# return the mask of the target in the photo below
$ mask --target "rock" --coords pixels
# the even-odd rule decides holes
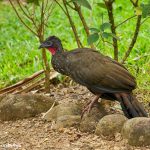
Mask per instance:
[[[0,95],[0,102],[1,102],[6,95]]]
[[[54,100],[48,97],[42,95],[36,94],[20,94],[12,95],[14,94],[10,94],[3,97],[3,98],[0,102],[0,120],[6,121],[13,120],[21,119],[35,116],[36,115],[46,111],[53,105],[54,101]]]
[[[122,130],[122,134],[123,138],[127,139],[129,144],[133,146],[145,146],[150,145],[150,118],[142,117],[138,117],[131,119],[127,121],[124,125]]]
[[[111,114],[113,115],[108,115],[103,117],[99,122],[97,125],[96,129],[95,134],[98,135],[105,137],[110,140],[110,139],[114,139],[117,133],[120,133],[123,126],[123,125],[127,119],[125,116],[118,114]]]
[[[81,119],[81,116],[79,115],[63,115],[65,116],[61,116],[57,118],[55,128],[56,126],[56,129],[64,128],[69,127],[78,127],[80,123]]]
[[[107,115],[107,114],[104,108],[101,104],[96,104],[98,105],[95,105],[92,109],[89,114],[84,114],[84,115],[80,124],[80,125],[79,129],[83,132],[87,132],[92,133],[95,131],[96,126],[98,122],[103,116]]]
[[[77,104],[73,103],[63,103],[61,104],[60,104],[56,106],[46,113],[45,114],[43,117],[44,120],[50,121],[57,120],[57,118],[62,117],[60,116],[71,115],[81,115],[81,106]]]

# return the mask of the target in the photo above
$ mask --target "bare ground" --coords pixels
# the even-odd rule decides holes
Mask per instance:
[[[141,148],[129,146],[119,135],[114,140],[110,141],[104,139],[93,134],[83,133],[78,130],[79,129],[71,128],[67,129],[63,128],[58,131],[53,130],[53,122],[47,122],[41,119],[42,114],[39,116],[22,120],[0,122],[0,150],[150,150],[150,147],[139,147]],[[51,87],[51,92],[48,96],[52,97],[61,103],[64,103],[70,101],[78,101],[82,102],[87,101],[93,97],[85,88],[77,85],[71,86],[68,89],[65,85],[59,84],[59,85]],[[145,95],[142,90],[143,95],[137,91],[137,96],[141,101]],[[149,107],[149,102],[147,99],[144,104],[148,112],[150,112]],[[117,109],[112,107],[110,110],[113,114],[114,109]],[[115,110],[115,112],[120,112],[117,110]]]

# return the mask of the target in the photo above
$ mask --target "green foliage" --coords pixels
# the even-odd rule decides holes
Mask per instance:
[[[106,5],[103,3],[97,3],[98,6],[102,8],[106,9]]]
[[[88,28],[92,31],[91,32],[99,33],[101,31],[99,29],[95,28]]]
[[[87,0],[71,0],[72,2],[76,2],[80,5],[85,7],[91,10],[92,8],[90,4]]]
[[[0,88],[9,85],[18,81],[28,76],[41,69],[42,69],[42,60],[41,53],[38,49],[39,44],[38,39],[29,32],[20,22],[12,9],[9,4],[0,3],[0,34],[0,53]],[[150,30],[150,20],[146,20],[143,25],[142,23],[140,34],[138,38],[137,42],[128,60],[125,64],[131,73],[136,76],[139,88],[150,89],[150,77],[149,79],[150,69],[149,65],[150,63],[150,57],[149,46],[150,40],[149,36]],[[97,49],[104,54],[112,57],[113,53],[111,45],[106,43],[104,45],[101,38],[98,39],[98,36],[104,32],[110,33],[110,28],[105,28],[103,32],[100,30],[103,23],[108,23],[107,11],[101,7],[95,4],[95,3],[99,3],[99,0],[94,0],[94,9],[90,11],[87,9],[82,9],[83,13],[85,17],[89,27],[94,27],[90,28],[91,34],[97,35],[95,39],[100,42]],[[68,21],[64,16],[63,12],[56,6],[48,24],[48,29],[45,36],[46,38],[50,35],[55,35],[61,38],[64,48],[69,50],[73,49],[77,47],[75,40]],[[118,34],[116,38],[120,37],[119,46],[119,56],[121,57],[125,52],[133,34],[136,22],[136,19],[133,19],[128,22],[117,28]],[[126,18],[130,17],[134,14],[134,10],[132,6],[126,1],[116,0],[116,4],[114,6],[114,13],[116,20],[117,25]],[[74,11],[70,12],[70,13],[78,28],[79,34],[84,45],[84,46],[88,47],[87,42],[86,35],[83,29],[82,24],[78,16]],[[110,35],[107,42],[111,42],[114,35]],[[103,22],[100,16],[103,12]],[[49,53],[47,55],[50,62],[50,57]],[[91,17],[91,11],[94,17]],[[148,2],[146,0],[142,3]]]
[[[89,35],[87,40],[89,45],[95,42],[99,39],[99,37],[98,33],[94,33]]]
[[[150,16],[150,0],[149,1],[147,4],[142,4],[144,3],[141,4],[142,10],[142,14],[143,18],[147,18],[145,17]]]
[[[110,29],[111,25],[112,24],[105,22],[107,23],[103,23],[100,27],[101,31],[103,31],[107,29]]]
[[[27,0],[27,3],[34,3],[35,5],[39,5],[39,1],[41,0]]]
[[[109,31],[109,32],[106,30],[110,30],[111,26],[111,24],[107,22],[104,23],[100,25],[100,29],[94,28],[90,28],[90,31],[94,33],[92,34],[90,34],[87,39],[87,41],[89,45],[95,43],[93,42],[97,42],[99,39],[101,37],[105,39],[108,39],[109,37],[113,38],[117,38],[115,39],[120,40],[117,36]]]

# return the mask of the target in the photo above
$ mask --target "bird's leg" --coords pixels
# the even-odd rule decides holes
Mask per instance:
[[[91,110],[93,106],[96,102],[98,102],[99,97],[100,99],[101,94],[97,95],[96,96],[93,100],[89,102],[83,110],[81,115],[81,119],[86,111],[88,114]]]

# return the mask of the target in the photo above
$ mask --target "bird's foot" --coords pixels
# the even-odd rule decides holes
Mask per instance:
[[[87,103],[87,104],[83,110],[81,114],[81,119],[82,119],[86,111],[87,113],[88,114],[89,114],[92,108],[96,102],[98,102],[99,97],[100,99],[100,95],[97,95],[94,100],[91,101]]]
[[[94,104],[95,103],[89,102],[82,111],[81,116],[81,120],[86,112],[88,113],[86,114],[89,114]]]

